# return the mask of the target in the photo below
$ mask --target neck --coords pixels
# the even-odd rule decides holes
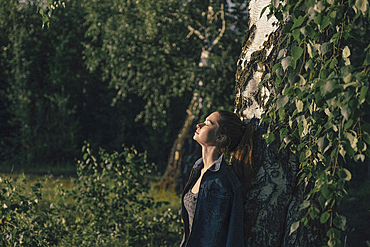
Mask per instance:
[[[217,151],[215,146],[209,147],[209,146],[207,147],[202,147],[202,156],[204,165],[204,169],[206,170],[215,163],[215,161],[219,158],[221,154]]]

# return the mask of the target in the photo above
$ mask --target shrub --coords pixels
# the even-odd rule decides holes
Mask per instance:
[[[155,202],[152,196],[147,176],[154,169],[154,165],[146,163],[146,153],[139,153],[133,148],[125,148],[122,153],[114,152],[110,155],[101,149],[97,158],[93,154],[88,144],[83,147],[83,159],[77,163],[77,178],[72,179],[73,189],[66,189],[61,186],[56,187],[57,196],[51,201],[44,200],[42,185],[51,182],[47,178],[32,185],[32,191],[28,191],[23,175],[16,183],[12,183],[10,179],[2,179],[0,187],[2,191],[0,195],[1,204],[0,225],[0,236],[3,240],[2,244],[6,246],[20,245],[25,246],[178,246],[181,239],[181,223],[179,213],[168,207],[163,213],[160,209],[168,202]]]

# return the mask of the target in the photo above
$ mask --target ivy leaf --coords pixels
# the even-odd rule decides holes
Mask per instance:
[[[362,163],[363,162],[365,161],[365,155],[363,154],[357,154],[354,159],[356,160],[354,161],[360,161],[360,159]]]
[[[367,93],[368,91],[368,87],[366,86],[362,86],[361,88],[359,100],[361,105],[362,104],[365,102]]]
[[[294,25],[293,23],[292,29],[294,29],[301,26],[304,20],[305,20],[305,16],[301,15],[298,17],[299,18],[294,20]]]
[[[326,42],[322,44],[320,50],[322,55],[326,54],[328,52],[332,49],[332,44],[330,42]]]
[[[303,111],[303,107],[304,105],[302,101],[300,100],[296,100],[296,107],[299,113]]]
[[[335,46],[338,42],[340,37],[341,32],[340,34],[340,32],[336,33],[332,36],[332,37],[330,41],[330,42],[334,43]]]
[[[320,30],[322,30],[326,28],[330,23],[328,16],[324,16],[322,19],[320,26]]]
[[[320,1],[316,3],[314,7],[314,9],[316,12],[321,13],[325,8],[325,6],[322,1]]]
[[[315,219],[316,217],[319,213],[319,209],[318,209],[315,207],[314,207],[310,210],[309,214],[312,219]]]
[[[301,221],[298,221],[294,222],[291,226],[289,235],[290,235],[295,231],[298,229],[300,222]]]
[[[345,45],[345,47],[342,52],[342,57],[344,58],[348,58],[351,54],[350,50],[347,45],[346,47]]]
[[[327,147],[331,148],[330,147],[329,142],[326,137],[327,136],[323,136],[319,138],[317,142],[318,148],[319,151],[324,154],[328,149]]]
[[[326,223],[329,218],[330,218],[330,215],[327,211],[325,212],[321,215],[320,220],[321,224],[322,224]]]
[[[289,97],[288,97],[284,95],[280,95],[277,100],[276,103],[276,110],[280,109],[280,108],[285,106],[289,100]]]
[[[330,80],[325,83],[325,84],[320,87],[320,89],[322,96],[324,96],[329,93],[331,92],[338,87],[337,81],[335,80]]]
[[[273,73],[274,72],[279,68],[281,67],[281,63],[278,63],[274,65],[272,69]]]
[[[285,71],[292,61],[293,60],[291,56],[288,56],[284,58],[281,62],[282,66],[284,70]]]
[[[350,171],[345,168],[341,168],[338,173],[338,176],[346,181],[350,181],[352,177],[351,173],[350,172]]]
[[[329,229],[326,235],[328,237],[329,237],[334,240],[335,239],[340,239],[341,233],[341,231],[335,228],[330,228],[332,229]],[[333,247],[338,245],[332,245]]]
[[[300,85],[303,86],[306,84],[306,80],[302,75],[298,75],[300,78]]]
[[[321,191],[323,195],[327,200],[331,198],[333,193],[332,188],[329,186],[331,185],[325,184],[321,187]]]
[[[356,0],[355,4],[355,8],[354,9],[357,14],[357,10],[360,10],[364,15],[368,7],[368,1],[366,0]]]
[[[292,55],[294,60],[298,60],[302,55],[303,53],[303,49],[301,47],[297,46],[293,48],[292,51]]]
[[[351,110],[349,106],[347,105],[343,105],[345,106],[341,107],[341,113],[346,121],[347,120],[348,120],[351,114]]]
[[[354,151],[355,152],[357,152],[357,143],[358,141],[356,133],[355,135],[350,134],[352,133],[346,132],[344,133],[346,138],[349,140],[351,147]]]
[[[304,200],[302,204],[300,206],[300,210],[301,210],[305,209],[310,206],[310,201],[306,200]]]
[[[351,82],[352,78],[352,74],[350,72],[349,74],[343,77],[343,81],[347,84]],[[344,89],[348,86],[344,85]]]
[[[353,123],[353,119],[349,119],[346,124],[345,123],[344,130],[345,130],[349,129],[352,125]]]
[[[313,55],[311,46],[308,42],[307,44],[307,51],[311,59],[312,57],[313,59]]]
[[[270,133],[263,134],[262,136],[266,141],[267,144],[271,144],[276,138],[274,134],[275,133],[270,132]]]
[[[266,10],[269,6],[268,4],[267,6],[265,6],[262,10],[260,14],[260,18],[261,18]]]

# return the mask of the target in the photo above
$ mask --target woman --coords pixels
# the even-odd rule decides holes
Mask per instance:
[[[252,166],[253,129],[252,125],[245,125],[236,114],[226,111],[218,111],[209,115],[203,123],[198,124],[193,139],[201,145],[202,149],[202,156],[193,166],[189,179],[182,196],[182,215],[184,223],[184,236],[180,246],[183,247],[240,246],[244,246],[243,227],[243,198],[244,192],[249,186],[251,182]],[[231,154],[231,167],[224,160],[224,153]]]

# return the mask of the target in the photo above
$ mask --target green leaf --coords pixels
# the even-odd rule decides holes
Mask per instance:
[[[321,215],[320,220],[321,224],[323,224],[327,222],[327,221],[330,217],[330,213],[326,211],[327,212],[325,212]]]
[[[368,6],[369,5],[368,0],[356,0],[355,6],[356,7],[354,8],[357,14],[357,10],[360,10],[364,15],[367,10]]]
[[[352,125],[353,123],[353,119],[349,119],[346,123],[344,127],[344,131],[345,130],[349,129]]]
[[[275,72],[278,68],[282,67],[281,63],[277,63],[273,66],[272,71]]]
[[[322,30],[326,28],[330,23],[328,16],[325,15],[322,19],[320,26],[320,30]]]
[[[303,111],[303,107],[304,105],[302,101],[300,100],[296,100],[296,106],[299,113]]]
[[[309,213],[310,217],[313,219],[317,218],[316,217],[319,213],[320,212],[319,209],[318,209],[315,207],[311,208],[311,209]]]
[[[294,59],[290,56],[288,56],[284,58],[281,62],[284,72],[285,71],[292,61]]]
[[[347,105],[343,105],[345,106],[341,107],[341,113],[346,121],[347,120],[348,120],[351,114],[351,110],[349,106]]]
[[[291,226],[289,235],[290,235],[298,229],[300,222],[301,221],[298,221],[294,222]]]
[[[325,6],[323,2],[324,1],[320,1],[316,3],[314,7],[314,10],[318,12],[319,13],[321,13],[324,9],[325,11]]]
[[[332,49],[332,44],[330,42],[326,42],[322,44],[320,50],[322,55],[326,54],[328,52]]]
[[[261,12],[260,17],[261,18],[266,10],[269,6],[270,5],[268,5],[264,7]]]
[[[331,92],[338,87],[338,84],[336,80],[330,80],[325,83],[325,84],[320,87],[320,89],[322,96],[324,96],[329,93]]]
[[[346,217],[341,215],[339,215],[335,217],[333,221],[334,225],[340,229],[344,230],[344,228],[346,224]]]
[[[344,133],[345,137],[349,140],[351,148],[355,151],[353,152],[357,152],[357,145],[358,139],[356,134],[353,130],[352,132],[354,134],[349,133],[351,132],[346,132]]]
[[[323,195],[327,200],[331,198],[333,194],[332,188],[329,186],[331,185],[325,184],[321,187],[321,191]]]
[[[294,23],[292,27],[292,29],[294,29],[301,26],[304,20],[305,20],[305,16],[301,15],[297,18],[299,19],[294,19]]]
[[[342,33],[339,32],[335,33],[332,37],[330,41],[331,42],[335,45],[338,43],[340,36],[340,34]]]
[[[342,57],[344,58],[348,58],[351,54],[350,50],[347,45],[346,47],[345,45],[345,47],[342,52]]]
[[[359,161],[364,162],[365,160],[365,155],[363,154],[357,154],[354,159],[357,163]]]
[[[361,89],[359,98],[360,104],[363,104],[365,102],[367,93],[368,91],[368,87],[366,86],[362,86]]]
[[[334,4],[334,0],[326,0],[328,4],[333,5]]]
[[[350,172],[351,171],[349,171],[345,168],[341,168],[338,172],[338,176],[346,181],[350,181],[352,176]]]
[[[297,60],[301,57],[303,53],[303,49],[301,47],[297,46],[292,49],[292,53],[293,59]]]
[[[276,103],[276,110],[277,110],[285,106],[289,100],[289,97],[288,97],[284,95],[280,95],[277,100]]]
[[[280,108],[278,111],[278,113],[280,121],[284,121],[286,114],[285,109],[284,108]]]
[[[313,40],[316,40],[317,36],[318,38],[318,33],[310,26],[305,26],[305,31],[307,32],[305,32],[308,36],[310,38]]]
[[[266,133],[261,136],[266,140],[267,145],[268,144],[271,144],[276,138],[274,134],[275,133],[269,132],[271,133]]]
[[[338,60],[335,58],[331,60],[330,67],[332,69],[338,64]]]
[[[298,44],[301,43],[302,39],[301,34],[302,36],[302,31],[301,33],[300,29],[294,29],[292,32],[294,38],[297,42]]]
[[[305,209],[310,206],[310,201],[306,200],[304,200],[302,204],[300,206],[300,210],[301,210]]]
[[[319,203],[323,210],[324,210],[326,206],[325,205],[326,201],[325,197],[321,194],[320,194],[318,199]]]

